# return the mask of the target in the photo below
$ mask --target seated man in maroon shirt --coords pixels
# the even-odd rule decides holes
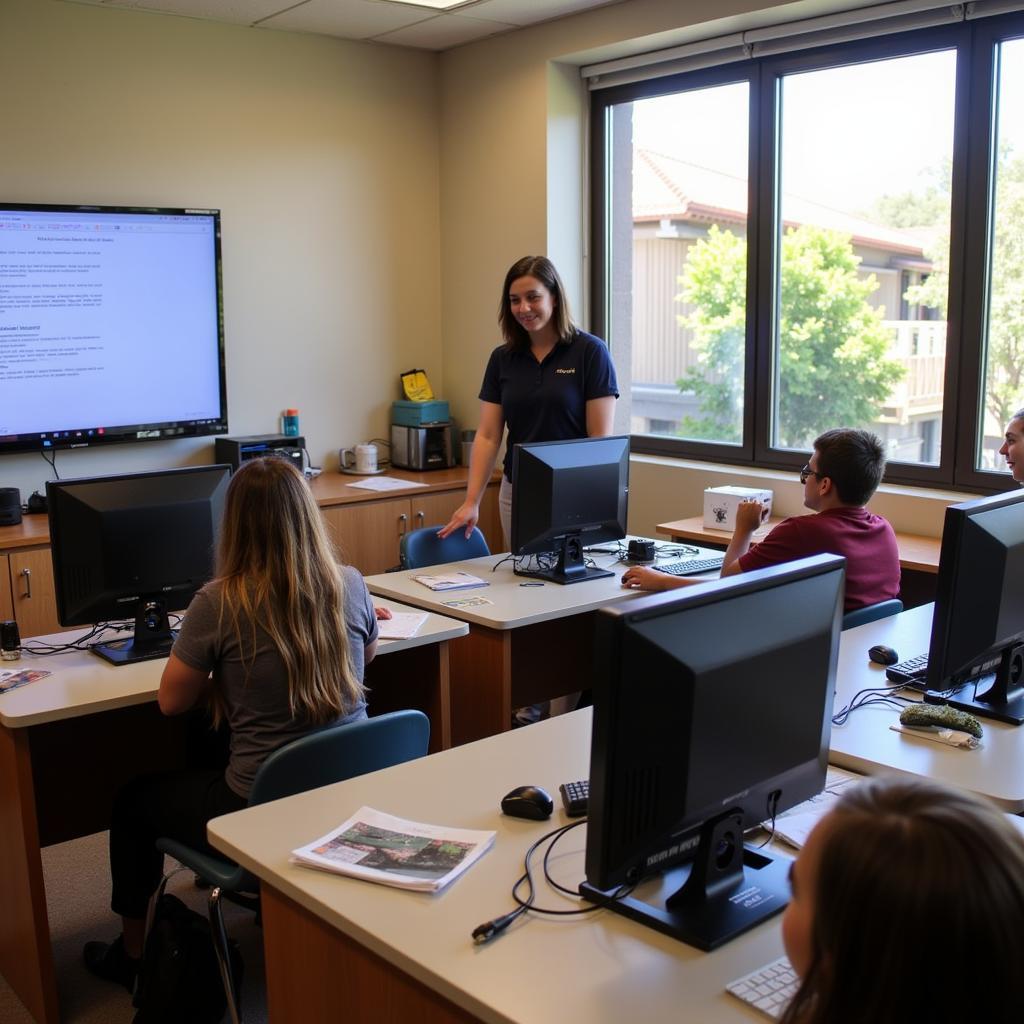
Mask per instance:
[[[864,508],[881,480],[886,462],[880,440],[868,431],[840,428],[824,432],[814,441],[814,452],[800,475],[805,506],[818,514],[786,518],[761,543],[751,546],[751,539],[762,518],[762,505],[755,501],[739,504],[733,536],[725,555],[721,576],[727,576],[826,552],[846,557],[845,612],[897,597],[900,584],[900,562],[895,535],[888,521]],[[699,578],[673,577],[648,567],[632,567],[621,577],[624,586],[647,590],[665,590],[708,580]]]

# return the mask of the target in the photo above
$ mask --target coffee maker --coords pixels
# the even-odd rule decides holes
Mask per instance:
[[[450,421],[414,426],[392,423],[391,428],[391,464],[396,467],[418,470],[425,470],[447,468],[455,465],[454,428]]]

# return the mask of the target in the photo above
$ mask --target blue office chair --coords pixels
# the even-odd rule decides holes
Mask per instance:
[[[403,535],[400,546],[401,569],[414,569],[489,555],[490,551],[484,536],[478,527],[474,527],[471,535],[467,540],[462,529],[457,530],[444,539],[438,537],[437,532],[443,525],[424,527]]]
[[[890,599],[846,613],[843,617],[841,629],[845,630],[897,614],[903,611],[903,603],[898,599]]]
[[[402,710],[349,724],[336,726],[307,735],[288,744],[267,757],[258,771],[249,796],[249,805],[254,806],[426,756],[429,737],[429,721],[421,711]],[[159,839],[157,849],[174,858],[211,885],[208,901],[209,920],[232,1024],[241,1024],[221,905],[221,896],[258,892],[258,880],[243,868],[229,861],[194,849],[171,839]]]

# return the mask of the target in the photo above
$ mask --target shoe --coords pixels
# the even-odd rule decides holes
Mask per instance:
[[[99,978],[122,985],[131,993],[134,989],[141,965],[141,960],[129,957],[124,950],[123,936],[119,936],[113,943],[94,941],[86,943],[83,950],[83,960],[88,971]]]

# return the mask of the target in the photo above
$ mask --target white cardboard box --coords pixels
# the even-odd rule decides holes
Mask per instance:
[[[735,525],[736,508],[743,500],[756,500],[761,502],[766,508],[762,519],[767,520],[771,513],[773,494],[773,490],[730,486],[721,486],[704,489],[704,500],[703,523],[705,528],[732,531]]]

